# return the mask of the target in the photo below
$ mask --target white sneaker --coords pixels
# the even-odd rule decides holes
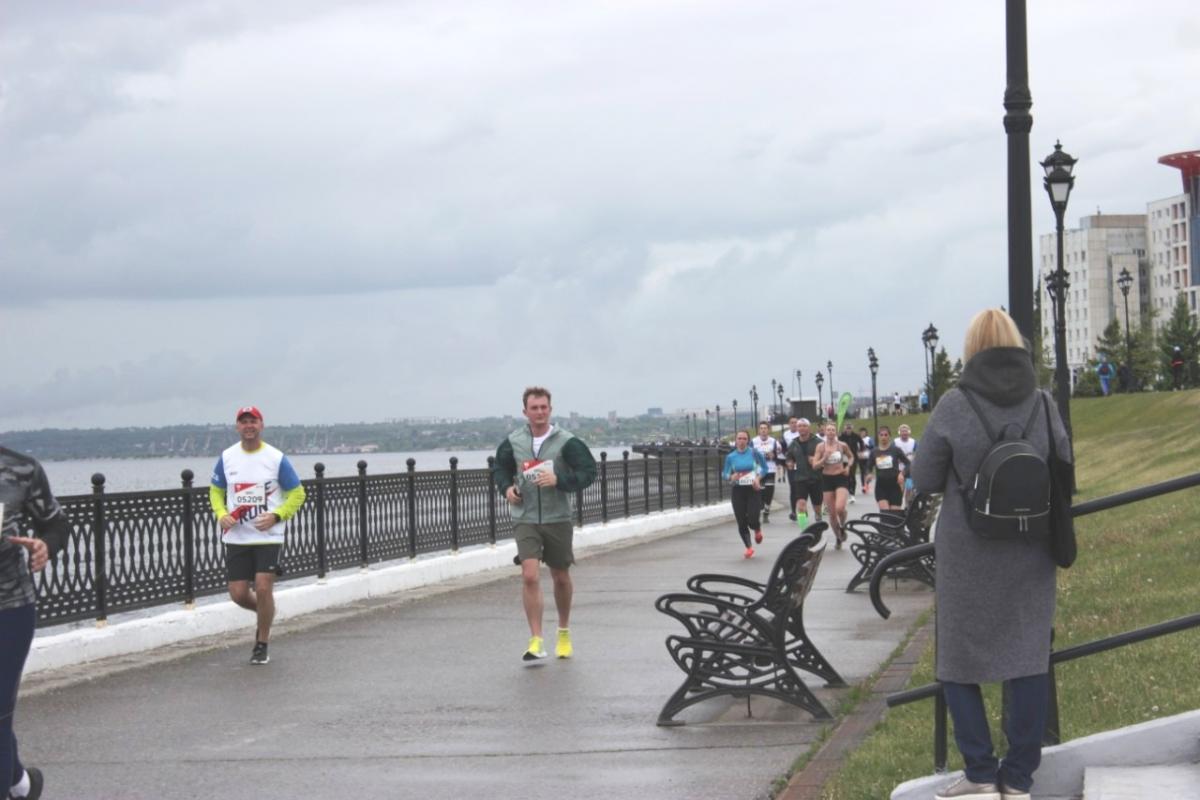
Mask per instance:
[[[1029,792],[1000,785],[1001,796],[1003,800],[1031,800],[1031,796]]]
[[[1003,800],[995,783],[975,783],[967,779],[965,775],[956,781],[938,792],[935,796],[935,800]]]
[[[856,499],[854,495],[850,495],[848,499],[848,503],[852,505],[856,503]]]

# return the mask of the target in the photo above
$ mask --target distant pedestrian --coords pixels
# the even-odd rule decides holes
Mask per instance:
[[[879,441],[874,453],[875,478],[874,487],[874,495],[880,511],[897,510],[903,508],[904,489],[909,461],[904,451],[895,444],[891,438],[891,432],[889,426],[879,426]]]
[[[861,443],[857,451],[858,470],[861,483],[861,488],[864,494],[870,491],[870,483],[873,470],[873,456],[875,444],[865,427],[860,427],[858,432]]]
[[[722,478],[732,484],[731,500],[739,535],[745,548],[744,557],[748,559],[755,556],[751,536],[752,530],[756,544],[762,541],[760,516],[762,479],[767,473],[767,465],[760,452],[749,445],[749,432],[739,430],[735,437],[735,447],[724,459]]]
[[[52,492],[42,466],[32,457],[0,447],[0,797],[36,800],[41,796],[44,780],[42,772],[34,767],[24,767],[19,759],[14,717],[22,673],[33,639],[36,619],[35,590],[31,573],[39,572],[66,544],[70,536],[70,525]]]
[[[912,437],[910,426],[902,423],[898,428],[898,437],[893,441],[905,455],[910,464],[914,461],[918,446],[918,440]],[[907,474],[904,483],[904,507],[907,508],[911,502],[914,492],[913,482],[911,474]]]
[[[1111,362],[1101,353],[1099,364],[1097,364],[1096,371],[1101,387],[1102,395],[1106,397],[1110,394],[1110,384],[1115,374],[1115,370]]]
[[[789,469],[790,499],[797,524],[801,529],[808,527],[808,507],[811,503],[814,513],[814,521],[821,521],[823,494],[820,481],[820,471],[812,462],[820,439],[812,435],[811,424],[807,418],[800,418],[797,425],[797,436],[789,443],[786,455],[786,462]]]
[[[925,389],[922,389],[919,395],[919,406],[922,413],[928,413],[930,409],[929,395]]]
[[[895,392],[893,396],[893,413],[897,415],[901,414],[902,410],[902,401],[901,396],[899,392]]]
[[[274,582],[281,569],[281,555],[285,539],[285,523],[297,513],[306,499],[304,487],[292,464],[282,452],[262,440],[264,424],[262,413],[256,406],[239,408],[235,416],[239,442],[224,450],[214,468],[210,486],[210,504],[220,527],[225,548],[229,595],[237,605],[256,613],[256,634],[250,664],[265,665],[270,661],[268,649],[271,628],[276,611],[273,593]]]
[[[1120,362],[1117,367],[1118,392],[1127,393],[1133,391],[1133,376],[1128,364],[1124,362]]]
[[[1182,390],[1184,385],[1183,380],[1183,369],[1185,364],[1181,348],[1180,346],[1174,346],[1172,353],[1170,364],[1173,380],[1173,390]]]
[[[759,452],[767,466],[767,472],[762,480],[761,503],[761,524],[769,524],[769,515],[774,494],[776,482],[777,461],[784,451],[779,441],[770,435],[770,425],[766,422],[760,422],[758,426],[758,434],[751,443],[755,450]],[[762,542],[760,537],[757,541]]]
[[[573,586],[569,570],[574,561],[570,497],[577,491],[587,488],[596,478],[596,464],[589,448],[581,439],[551,423],[551,392],[543,387],[533,386],[523,392],[523,413],[529,423],[512,432],[498,447],[492,472],[493,481],[508,501],[522,574],[522,601],[530,633],[529,643],[522,657],[525,664],[536,664],[546,659],[542,629],[544,603],[540,577],[540,562],[545,560],[551,575],[558,621],[555,655],[561,659],[573,657],[573,644],[569,625],[573,593]]]
[[[860,435],[855,431],[851,422],[847,421],[844,424],[839,440],[846,444],[853,456],[850,462],[850,466],[848,486],[848,501],[851,505],[856,502],[855,498],[858,472],[858,454],[863,445]]]
[[[855,456],[846,444],[838,439],[836,422],[828,422],[824,427],[824,437],[820,442],[813,457],[813,466],[821,470],[821,480],[825,507],[828,513],[831,527],[836,539],[835,548],[840,549],[846,538],[844,528],[848,495],[849,475]]]
[[[1027,430],[1026,440],[1046,458],[1052,434],[1059,454],[1069,461],[1070,443],[1056,407],[1037,387],[1032,359],[1014,322],[998,308],[978,313],[969,323],[962,355],[966,363],[957,387],[943,395],[924,432],[922,453],[913,470],[919,492],[944,493],[935,540],[937,568],[936,603],[936,671],[952,718],[955,739],[965,764],[965,776],[934,795],[940,800],[1028,798],[1041,757],[1041,748],[1050,702],[1048,669],[1056,590],[1056,566],[1047,537],[985,538],[971,529],[963,492],[994,443],[986,428]],[[1001,761],[995,756],[980,684],[1004,682],[1006,691],[1004,730],[1009,748]]]

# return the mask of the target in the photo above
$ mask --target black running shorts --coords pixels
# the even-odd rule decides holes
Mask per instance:
[[[903,491],[894,479],[877,480],[874,489],[874,496],[877,501],[882,500],[888,502],[892,508],[899,508],[903,502]]]
[[[821,485],[824,492],[834,492],[840,488],[848,489],[849,485],[849,476],[844,474],[832,475],[822,474],[821,481]]]
[[[250,545],[226,544],[226,558],[228,578],[229,582],[240,581],[254,581],[256,573],[276,573],[282,546],[277,544],[264,544]]]
[[[820,506],[823,501],[823,496],[820,479],[809,479],[807,480],[797,480],[795,483],[795,493],[796,499],[806,499],[815,506]]]

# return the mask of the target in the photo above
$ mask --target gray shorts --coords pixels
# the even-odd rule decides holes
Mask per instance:
[[[514,527],[514,536],[517,546],[519,560],[538,559],[555,569],[567,569],[574,563],[573,548],[573,524],[568,521],[540,524],[524,523],[516,523]]]

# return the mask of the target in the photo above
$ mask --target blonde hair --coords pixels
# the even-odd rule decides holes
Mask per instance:
[[[999,347],[1024,347],[1024,341],[1014,321],[1005,311],[998,309],[986,309],[974,315],[968,326],[964,344],[963,357],[966,362],[982,350]]]

